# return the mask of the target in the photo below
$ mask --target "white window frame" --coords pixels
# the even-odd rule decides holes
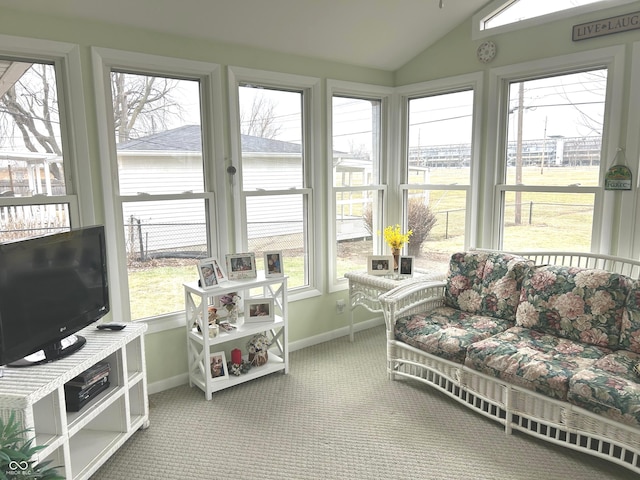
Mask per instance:
[[[221,67],[216,64],[102,48],[91,47],[96,95],[96,107],[98,126],[99,155],[102,173],[105,210],[106,242],[109,253],[108,261],[112,277],[118,280],[110,282],[113,317],[119,321],[130,321],[128,279],[122,212],[122,204],[126,202],[150,200],[151,201],[202,198],[210,201],[207,216],[209,245],[212,255],[223,256],[226,251],[226,236],[217,234],[219,224],[227,225],[226,201],[224,193],[216,196],[215,192],[224,192],[224,151],[222,138],[224,106],[221,93]],[[205,191],[201,193],[189,193],[166,195],[154,195],[150,198],[142,197],[120,196],[117,166],[117,151],[114,134],[110,76],[113,69],[148,75],[159,75],[200,81],[202,142],[205,183]],[[159,331],[184,325],[184,311],[140,320],[148,322],[153,331]]]
[[[91,166],[86,159],[90,158],[86,122],[79,46],[73,44],[4,35],[0,35],[0,56],[14,58],[18,61],[29,61],[53,64],[56,74],[60,128],[64,167],[66,195],[26,197],[0,197],[0,206],[24,205],[68,204],[69,216],[71,228],[92,225],[96,222],[93,199]]]
[[[234,168],[233,173],[227,174],[227,181],[234,199],[238,200],[233,202],[235,246],[237,252],[245,251],[248,247],[246,217],[246,197],[300,194],[305,200],[304,222],[307,230],[308,274],[309,285],[302,287],[289,287],[289,301],[296,301],[322,294],[322,256],[320,252],[324,251],[324,239],[317,234],[322,230],[319,224],[323,214],[321,201],[316,200],[322,172],[321,168],[320,121],[321,106],[320,102],[321,82],[319,78],[232,66],[228,66],[228,74],[230,135],[231,139],[231,158],[228,166]],[[303,92],[303,162],[303,187],[285,191],[271,190],[248,192],[243,192],[242,171],[241,164],[242,156],[241,136],[240,132],[239,91],[240,86],[246,83],[260,85],[277,89],[287,89]]]
[[[473,15],[472,20],[472,40],[477,40],[502,33],[510,32],[567,18],[575,17],[586,13],[598,11],[636,2],[638,0],[607,0],[600,2],[576,7],[520,21],[513,23],[492,28],[484,28],[484,23],[486,18],[492,16],[510,4],[518,0],[495,0]]]
[[[621,208],[618,250],[617,255],[640,259],[640,196],[638,192],[640,181],[638,177],[640,170],[639,164],[640,158],[640,108],[630,108],[629,110],[626,134],[626,148],[625,152],[627,163],[632,172],[632,178],[636,179],[632,187],[636,195],[623,195],[621,201]],[[635,86],[640,84],[640,41],[633,43],[631,58],[631,77],[629,85]],[[640,105],[640,89],[629,87],[629,105]],[[634,219],[631,221],[624,221],[624,219]]]
[[[593,193],[595,197],[591,247],[592,252],[608,253],[612,251],[615,192],[605,192],[603,188],[604,173],[617,152],[621,118],[624,69],[624,45],[601,49],[517,64],[489,70],[489,103],[487,127],[487,147],[485,157],[495,161],[487,161],[485,178],[494,180],[485,182],[485,198],[493,198],[493,202],[486,202],[486,209],[482,217],[493,219],[493,228],[487,229],[481,244],[501,249],[502,241],[503,210],[501,198],[505,191],[584,193]],[[553,75],[560,75],[594,68],[605,68],[609,70],[607,88],[602,145],[603,159],[599,176],[599,185],[591,187],[569,186],[517,186],[504,184],[506,164],[504,156],[506,151],[508,116],[507,108],[509,83]]]
[[[384,87],[361,83],[333,80],[327,80],[327,158],[326,173],[328,180],[328,229],[327,238],[329,246],[328,276],[330,293],[348,288],[347,278],[337,278],[337,265],[336,226],[335,222],[337,213],[336,196],[337,192],[376,191],[381,195],[380,201],[379,224],[384,225],[387,209],[387,181],[388,159],[393,158],[390,125],[389,119],[392,106],[394,89],[390,87]],[[360,187],[333,187],[333,100],[333,96],[341,96],[359,99],[380,100],[380,131],[381,135],[379,147],[380,152],[378,182],[373,184]],[[383,249],[383,240],[381,235],[374,235],[373,254],[379,254]]]
[[[402,87],[397,89],[400,99],[400,123],[402,127],[401,137],[403,140],[399,157],[402,161],[402,167],[401,176],[398,180],[399,186],[399,195],[402,199],[401,205],[402,215],[398,218],[403,218],[406,226],[408,190],[461,190],[466,192],[466,204],[464,248],[468,249],[477,245],[480,206],[480,196],[481,186],[479,181],[481,150],[483,79],[482,72],[470,74],[457,76]],[[442,185],[436,184],[418,185],[406,183],[408,178],[408,142],[409,100],[429,96],[452,93],[464,90],[472,90],[474,94],[473,109],[470,176],[469,185]]]

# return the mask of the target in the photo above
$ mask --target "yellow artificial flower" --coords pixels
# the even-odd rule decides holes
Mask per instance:
[[[384,232],[384,238],[386,242],[392,250],[397,250],[401,249],[404,244],[409,242],[409,237],[413,234],[412,230],[408,230],[404,235],[400,229],[400,225],[396,225],[394,226],[389,226],[385,227]]]

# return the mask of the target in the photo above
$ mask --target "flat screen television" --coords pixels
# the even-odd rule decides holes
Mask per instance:
[[[75,333],[104,316],[110,310],[104,226],[93,226],[0,245],[0,365],[18,367],[46,363],[68,355],[80,349],[87,340]]]

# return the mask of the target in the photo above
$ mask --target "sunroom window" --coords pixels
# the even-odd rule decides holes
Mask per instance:
[[[113,133],[117,155],[117,202],[124,242],[123,254],[126,262],[129,304],[132,320],[155,317],[181,311],[184,307],[183,283],[197,280],[197,261],[215,251],[215,242],[211,242],[209,237],[211,212],[215,211],[212,193],[208,191],[205,176],[201,119],[200,80],[148,74],[112,69],[110,75],[113,112]]]
[[[365,261],[368,256],[378,252],[373,239],[378,237],[378,232],[382,230],[383,196],[385,191],[381,183],[382,120],[381,122],[382,100],[333,95],[332,100],[332,151],[331,156],[335,219],[335,270],[337,279],[343,278],[346,272],[357,269],[366,269]]]
[[[65,174],[68,161],[63,152],[61,125],[56,69],[53,64],[35,61],[31,62],[0,58],[0,243],[70,230],[72,223],[72,214],[77,215],[77,201]]]
[[[238,85],[238,102],[241,157],[241,218],[245,219],[239,226],[242,230],[244,249],[255,254],[257,270],[264,270],[264,253],[279,251],[282,255],[284,272],[289,276],[288,287],[292,289],[309,286],[310,191],[308,187],[307,157],[305,149],[305,90],[252,84]]]
[[[591,250],[594,224],[594,210],[600,190],[599,183],[601,169],[605,163],[601,159],[608,72],[603,68],[534,79],[510,82],[509,87],[507,138],[504,153],[504,184],[499,187],[502,213],[501,235],[503,248],[507,250],[563,250],[569,244],[572,250],[587,251]]]
[[[451,254],[465,247],[469,212],[468,208],[471,191],[471,177],[473,153],[472,141],[474,109],[474,89],[465,90],[413,97],[408,100],[408,128],[406,168],[407,173],[404,197],[405,227],[413,232],[405,254],[415,257],[415,264],[418,268],[443,270]]]
[[[578,15],[582,13],[604,9],[633,2],[635,0],[555,0],[551,1],[529,0],[494,0],[473,16],[474,36],[481,36],[480,32],[484,31],[491,32],[512,30],[563,18]]]

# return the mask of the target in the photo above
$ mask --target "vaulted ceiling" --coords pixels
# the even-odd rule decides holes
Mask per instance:
[[[235,44],[392,71],[400,67],[488,4],[489,0],[148,0],[0,0],[0,5],[17,10],[43,14],[102,21],[110,23]]]

